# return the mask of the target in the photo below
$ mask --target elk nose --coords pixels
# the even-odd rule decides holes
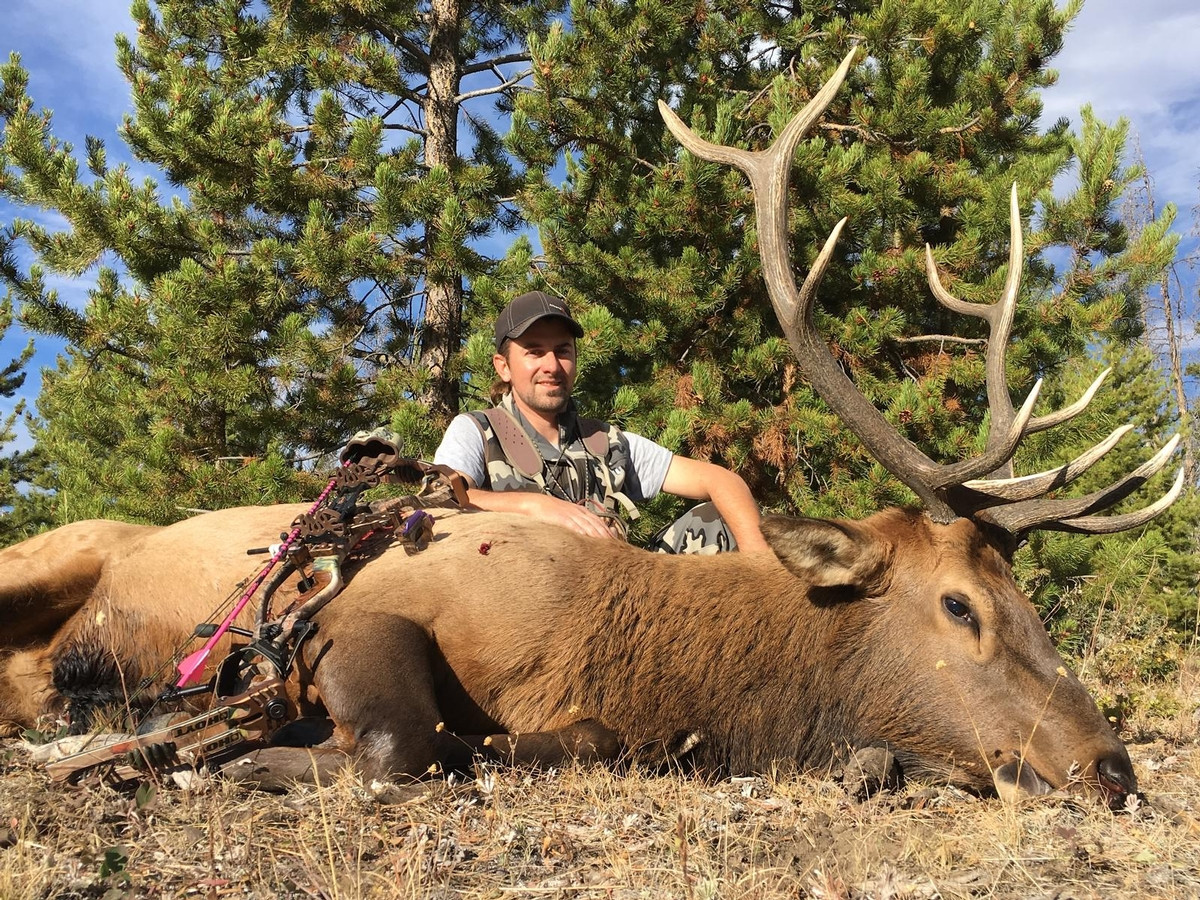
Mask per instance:
[[[1097,776],[1102,790],[1108,794],[1111,801],[1116,805],[1123,803],[1125,796],[1137,792],[1137,780],[1127,753],[1121,752],[1102,757],[1097,760],[1096,767]]]

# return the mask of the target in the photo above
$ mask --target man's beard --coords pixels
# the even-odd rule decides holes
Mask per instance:
[[[520,397],[532,410],[544,414],[557,414],[566,409],[570,395],[567,385],[563,383],[543,383],[532,386],[529,391]]]

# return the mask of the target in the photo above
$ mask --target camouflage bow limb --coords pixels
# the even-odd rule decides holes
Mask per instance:
[[[71,781],[88,771],[107,764],[115,764],[114,773],[119,780],[129,780],[144,775],[146,770],[181,765],[196,767],[211,763],[233,748],[265,742],[277,729],[296,716],[294,706],[287,696],[283,679],[266,677],[244,693],[223,699],[219,705],[207,711],[172,723],[161,728],[104,746],[79,752],[49,763],[47,769],[55,782]]]

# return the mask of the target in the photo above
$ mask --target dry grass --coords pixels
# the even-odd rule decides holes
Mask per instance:
[[[436,781],[373,792],[350,775],[320,788],[298,788],[287,796],[253,794],[219,780],[193,791],[163,786],[148,800],[107,788],[84,790],[55,787],[14,741],[0,746],[0,898],[205,897],[282,897],[643,898],[887,898],[1200,898],[1200,747],[1196,738],[1200,701],[1200,655],[1193,653],[1173,682],[1173,716],[1131,718],[1130,748],[1147,800],[1119,815],[1091,802],[1058,795],[1015,805],[969,797],[945,785],[915,784],[859,801],[833,777],[761,777],[705,782],[687,776],[581,767],[546,774],[490,767],[470,781]]]

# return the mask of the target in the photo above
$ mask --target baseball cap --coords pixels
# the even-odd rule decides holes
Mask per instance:
[[[573,335],[577,338],[583,337],[583,329],[572,316],[568,307],[562,300],[551,296],[541,291],[531,291],[518,296],[507,305],[496,320],[494,336],[496,349],[499,350],[505,340],[519,337],[538,320],[550,316],[565,319]]]

